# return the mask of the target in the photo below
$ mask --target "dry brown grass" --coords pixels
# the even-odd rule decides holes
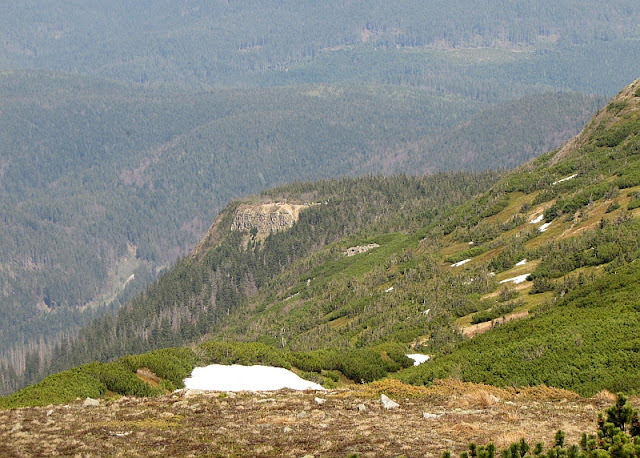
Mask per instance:
[[[613,403],[616,401],[617,395],[605,389],[604,389],[592,396],[592,399],[596,401],[609,403]]]
[[[536,399],[548,401],[571,400],[575,400],[580,399],[580,396],[574,392],[562,389],[552,387],[548,387],[544,385],[540,385],[536,386],[521,389],[518,396],[525,399]]]
[[[568,444],[578,443],[582,432],[594,433],[597,412],[607,406],[592,398],[563,402],[556,401],[561,391],[547,388],[525,390],[528,396],[517,395],[515,390],[472,384],[449,379],[436,381],[431,387],[412,387],[395,380],[386,380],[363,386],[324,392],[296,392],[288,390],[266,393],[241,393],[222,396],[217,393],[206,393],[192,396],[176,393],[152,399],[123,398],[103,402],[97,407],[83,407],[80,400],[67,406],[54,406],[0,411],[0,456],[113,456],[115,450],[124,450],[126,456],[305,456],[346,456],[354,452],[364,456],[440,456],[445,449],[456,455],[467,449],[469,442],[484,444],[492,441],[501,449],[524,436],[530,444],[540,441],[550,445],[558,428],[566,432]],[[397,409],[385,410],[377,398],[382,391],[401,405]],[[567,399],[570,392],[562,392],[562,399]],[[314,397],[325,398],[320,405]],[[425,418],[425,412],[433,415]]]
[[[143,381],[154,387],[159,385],[159,383],[163,380],[148,368],[139,368],[136,372],[136,376]]]
[[[508,399],[513,397],[516,391],[512,389],[502,388],[481,384],[476,384],[469,382],[463,382],[459,380],[451,379],[443,379],[439,380],[435,380],[431,386],[428,389],[430,395],[435,395],[444,396],[449,398],[453,397],[460,398],[476,391],[484,391],[500,399]]]
[[[475,389],[465,394],[465,398],[469,401],[470,405],[474,407],[486,408],[491,406],[498,402],[499,398],[484,389]]]
[[[362,385],[362,388],[358,389],[357,391],[370,396],[377,396],[381,394],[385,394],[391,397],[411,398],[427,396],[429,393],[429,389],[423,386],[419,386],[409,385],[395,379],[386,379],[384,380],[376,381],[366,385]]]

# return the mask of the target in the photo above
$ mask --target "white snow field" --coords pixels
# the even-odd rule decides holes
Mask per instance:
[[[472,260],[469,258],[458,262],[451,265],[451,267],[458,267],[463,265],[467,263]]]
[[[417,366],[429,360],[430,356],[422,354],[408,354],[407,357],[414,360],[414,366]]]
[[[544,214],[540,214],[539,216],[534,219],[528,222],[531,224],[536,224],[542,221],[544,217]]]
[[[552,183],[552,185],[553,185],[570,180],[576,177],[577,175],[578,174],[573,174],[573,175],[560,179]]]
[[[543,224],[537,229],[541,232],[545,232],[551,224],[551,222]]]
[[[524,259],[520,261],[515,264],[515,266],[521,266],[526,264],[527,263],[527,259]]]
[[[221,365],[215,364],[204,367],[194,368],[190,377],[184,380],[185,388],[190,389],[217,391],[273,391],[285,388],[297,390],[325,390],[321,385],[302,379],[292,372],[284,368],[255,365],[251,366],[233,365]]]

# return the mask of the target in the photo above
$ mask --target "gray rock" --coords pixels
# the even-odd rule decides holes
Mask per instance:
[[[188,408],[189,406],[189,405],[188,401],[184,400],[176,402],[171,406],[174,408]]]
[[[291,428],[287,426],[288,427],[284,427],[283,432],[285,433],[289,433],[293,431],[292,428]]]
[[[296,414],[296,417],[299,419],[303,419],[308,417],[308,415],[306,411],[301,411],[300,413]]]
[[[100,405],[100,401],[89,397],[87,397],[83,403],[83,406],[86,407],[95,407]]]
[[[204,392],[203,390],[195,389],[187,389],[184,394],[184,398],[188,398],[204,394]]]
[[[436,414],[425,412],[423,412],[423,418],[426,419],[436,419],[442,416],[442,414]]]
[[[318,398],[320,397],[316,397],[314,398],[315,402],[319,405],[322,405],[326,403],[326,399]]]
[[[362,403],[357,406],[359,412],[365,412],[367,409],[366,405]]]
[[[391,409],[399,407],[399,404],[389,398],[384,394],[381,394],[380,401],[384,409]]]

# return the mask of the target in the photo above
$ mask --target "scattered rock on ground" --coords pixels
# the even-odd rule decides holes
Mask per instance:
[[[100,406],[100,401],[89,397],[87,397],[83,403],[83,406],[86,407],[95,407]]]
[[[384,409],[391,409],[399,407],[399,404],[389,398],[384,394],[381,394],[380,401]]]

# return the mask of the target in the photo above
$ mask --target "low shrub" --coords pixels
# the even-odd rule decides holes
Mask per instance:
[[[243,343],[234,343],[210,341],[199,346],[198,348],[202,355],[202,359],[208,364],[239,364],[246,365],[261,364],[289,369],[291,365],[285,353],[271,346],[259,342]]]

